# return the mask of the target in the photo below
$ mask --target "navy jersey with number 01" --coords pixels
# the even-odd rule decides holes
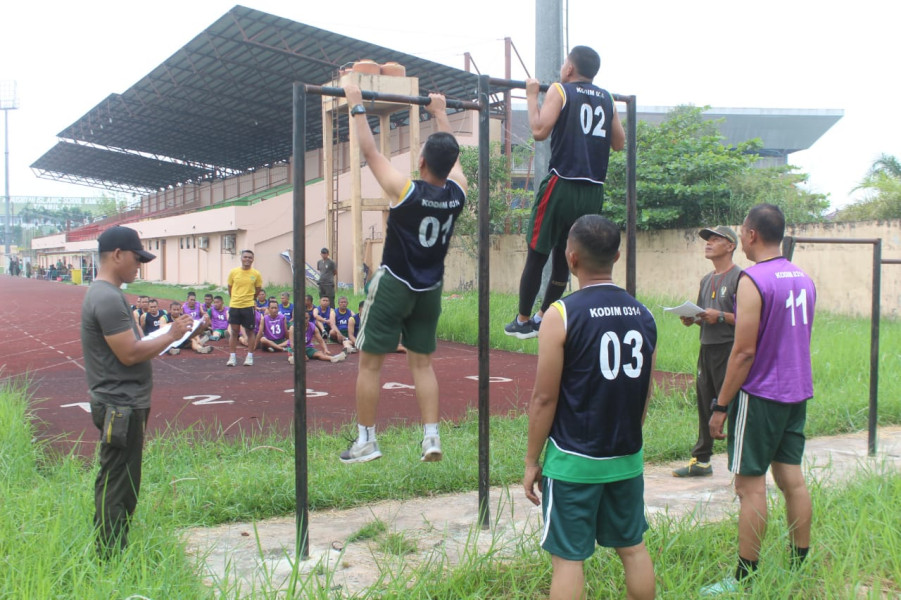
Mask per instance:
[[[609,158],[611,131],[614,113],[612,97],[607,91],[587,82],[556,83],[548,90],[547,94],[558,93],[563,96],[563,106],[552,131],[549,170],[566,179],[585,180],[600,184],[605,182]]]
[[[383,253],[382,265],[414,291],[422,291],[434,288],[441,284],[444,272],[444,260],[447,253],[455,222],[465,204],[465,193],[457,183],[449,179],[442,188],[420,180],[408,182],[399,203],[391,207],[388,218],[386,238]]]
[[[637,453],[642,447],[642,416],[651,380],[652,357],[657,338],[656,323],[650,311],[623,289],[612,284],[599,284],[586,287],[562,299],[553,305],[563,314],[566,336],[560,394],[550,435],[557,447],[566,452],[597,458],[625,456]]]

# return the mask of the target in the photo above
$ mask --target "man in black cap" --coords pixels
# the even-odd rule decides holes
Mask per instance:
[[[151,401],[152,371],[150,360],[191,329],[192,318],[185,315],[174,321],[167,332],[153,339],[143,340],[121,289],[121,284],[134,282],[140,264],[153,260],[156,256],[144,250],[136,231],[128,227],[116,226],[103,232],[98,239],[100,266],[97,276],[87,291],[82,307],[81,332],[86,377],[89,389],[92,418],[101,433],[100,448],[100,469],[95,482],[95,523],[98,552],[103,559],[126,547],[129,521],[136,507],[140,487],[143,440]]]
[[[329,258],[329,248],[321,248],[321,258],[317,263],[317,269],[320,274],[318,285],[320,294],[320,299],[324,297],[329,297],[329,306],[335,306],[335,289],[336,263]]]
[[[699,325],[701,346],[697,365],[696,388],[699,423],[698,436],[690,461],[686,466],[674,470],[673,475],[677,477],[695,477],[713,475],[710,460],[713,448],[713,440],[710,434],[709,422],[711,415],[711,403],[716,400],[717,391],[722,386],[728,360],[733,345],[735,329],[735,297],[741,270],[733,261],[733,253],[737,246],[737,236],[731,228],[724,226],[699,230],[699,236],[706,241],[704,249],[705,257],[713,263],[714,271],[704,276],[701,281],[697,304],[703,311],[693,317],[681,317],[684,326]]]

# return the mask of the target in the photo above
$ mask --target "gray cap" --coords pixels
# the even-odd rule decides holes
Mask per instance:
[[[699,231],[699,236],[707,241],[712,234],[726,239],[730,242],[737,245],[738,238],[735,232],[730,227],[724,226],[718,226],[715,228],[704,228]]]

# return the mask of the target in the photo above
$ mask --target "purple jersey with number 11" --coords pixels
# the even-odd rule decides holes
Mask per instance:
[[[761,295],[762,303],[755,359],[742,389],[751,395],[783,403],[797,403],[813,397],[810,344],[815,305],[816,293],[814,284],[808,275],[782,256],[755,264],[742,273],[751,279]]]

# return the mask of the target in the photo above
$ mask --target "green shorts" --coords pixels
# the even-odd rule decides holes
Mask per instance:
[[[307,358],[312,360],[314,356],[317,351],[314,347],[305,347],[305,351]]]
[[[357,349],[374,354],[386,354],[395,352],[402,334],[404,346],[411,351],[422,354],[431,354],[437,349],[436,338],[437,325],[441,310],[441,286],[428,291],[414,291],[385,269],[380,268],[376,272],[371,282],[363,312],[361,328],[357,336]]]
[[[729,470],[737,475],[758,476],[765,475],[772,462],[794,465],[801,465],[805,445],[806,401],[788,404],[764,399],[740,391],[728,408],[728,438],[727,445]]]
[[[542,510],[544,524],[542,530],[541,547],[552,555],[571,561],[584,561],[594,553],[595,543],[605,547],[624,548],[639,545],[648,526],[645,518],[643,497],[644,487],[643,474],[623,481],[594,484],[573,483],[543,477]]]
[[[542,181],[536,195],[536,199],[533,206],[527,231],[527,242],[530,248],[542,254],[550,254],[555,246],[564,245],[571,227],[576,220],[585,214],[601,214],[604,198],[604,186],[586,181],[566,180],[550,172]]]

